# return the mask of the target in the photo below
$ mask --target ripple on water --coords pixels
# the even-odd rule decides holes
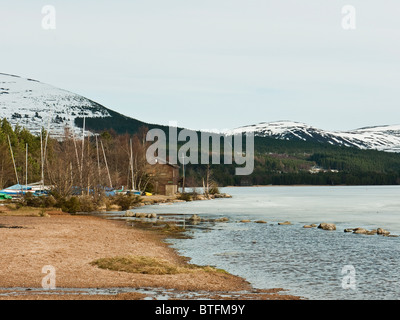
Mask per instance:
[[[207,217],[226,216],[232,221],[244,219],[268,221],[268,224],[246,223],[228,223],[206,226],[210,229],[191,229],[193,239],[171,240],[176,248],[185,256],[190,257],[195,264],[213,265],[245,278],[257,288],[267,288],[280,287],[290,289],[289,293],[315,299],[397,299],[400,295],[400,238],[388,238],[380,236],[357,235],[343,232],[344,228],[359,227],[370,229],[382,227],[396,234],[400,234],[400,221],[398,217],[400,205],[400,186],[358,186],[354,187],[289,187],[225,188],[221,191],[231,194],[233,198],[208,201],[198,201],[167,206],[149,206],[140,208],[142,212],[171,213],[196,214]],[[342,270],[347,264],[355,267],[356,290],[342,288],[343,275]],[[316,228],[304,229],[303,224],[330,222],[337,224],[337,231],[324,231]],[[277,221],[291,220],[294,225],[278,226]],[[222,254],[231,251],[238,254]]]
[[[288,226],[250,224],[247,228],[239,229],[235,223],[229,223],[217,229],[211,228],[210,233],[206,234],[194,232],[192,239],[178,240],[173,241],[174,247],[185,256],[191,257],[193,263],[215,265],[237,275],[244,277],[257,288],[264,289],[275,287],[283,287],[289,289],[291,294],[299,295],[314,299],[396,299],[400,294],[400,260],[400,248],[398,238],[388,238],[376,235],[372,236],[349,234],[339,231],[345,228],[339,225],[337,231],[326,231],[315,228],[311,229],[303,229],[301,224],[295,224]],[[347,274],[342,274],[342,268],[347,265],[351,265],[355,267],[356,290],[342,288],[342,279]]]

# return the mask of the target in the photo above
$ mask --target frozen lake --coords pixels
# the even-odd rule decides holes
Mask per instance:
[[[234,198],[141,207],[139,212],[172,213],[189,215],[196,214],[205,217],[228,217],[231,222],[209,225],[206,229],[198,228],[187,229],[192,239],[175,239],[170,241],[180,254],[191,258],[194,264],[213,265],[245,278],[256,288],[268,288],[281,287],[289,290],[291,294],[300,295],[310,299],[400,299],[400,238],[390,238],[376,235],[370,236],[342,232],[346,228],[362,227],[368,229],[381,227],[388,230],[393,234],[400,234],[400,187],[396,186],[316,187],[254,187],[224,188],[220,191],[231,194]],[[336,223],[337,231],[325,231],[317,228],[309,229],[302,228],[304,224],[318,224],[322,222]],[[248,223],[239,223],[241,219],[258,220],[266,220],[268,224]],[[350,269],[355,271],[352,283],[347,277]],[[289,220],[293,225],[281,226],[276,223]],[[346,283],[355,285],[349,288]]]

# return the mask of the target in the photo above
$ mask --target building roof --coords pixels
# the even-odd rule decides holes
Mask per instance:
[[[176,164],[173,164],[166,160],[161,158],[157,158],[155,159],[157,163],[157,164],[161,164],[163,165],[165,164],[178,169],[180,168],[180,166]]]

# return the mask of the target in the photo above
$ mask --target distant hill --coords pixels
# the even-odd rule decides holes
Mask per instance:
[[[362,128],[349,131],[330,131],[316,128],[303,123],[291,121],[276,121],[274,122],[265,122],[253,125],[246,126],[234,129],[227,132],[229,134],[235,134],[247,132],[253,132],[255,136],[262,137],[268,137],[283,140],[291,140],[326,143],[333,145],[341,146],[354,147],[362,149],[372,149],[391,152],[400,152],[400,125],[387,125]]]
[[[109,117],[85,117],[85,128],[94,132],[108,131],[112,130],[118,134],[123,134],[127,133],[132,134],[138,132],[139,128],[143,127],[147,127],[148,129],[157,128],[163,129],[167,133],[169,127],[160,125],[147,123],[125,116],[119,113],[104,107],[103,108],[108,111]],[[83,128],[83,117],[77,117],[74,121],[76,127]]]
[[[220,186],[234,185],[238,186],[259,185],[396,185],[400,184],[400,153],[394,152],[387,152],[369,149],[363,149],[313,141],[305,141],[301,139],[284,140],[271,137],[254,136],[255,147],[254,170],[249,176],[235,176],[236,165],[211,165],[212,177]],[[203,177],[206,175],[207,165],[188,165],[186,168],[187,176],[191,176],[200,186]]]
[[[90,132],[112,130],[119,134],[130,133],[136,133],[140,127],[145,126],[151,129],[157,127],[168,133],[168,127],[144,122],[121,114],[85,97],[76,94],[35,80],[7,74],[0,73],[0,118],[6,118],[13,126],[18,125],[26,128],[36,135],[43,128],[50,128],[50,134],[55,137],[61,137],[66,126],[72,128],[77,135],[81,135],[84,117],[85,119],[85,128]],[[237,134],[247,132],[254,132],[255,136],[272,138],[280,140],[316,142],[339,146],[355,147],[361,149],[371,149],[392,152],[400,152],[400,125],[387,125],[363,128],[349,131],[330,131],[316,128],[303,123],[291,121],[277,121],[273,122],[266,122],[242,127],[227,131],[226,134]]]
[[[6,118],[13,126],[18,125],[26,128],[34,134],[38,134],[43,126],[46,130],[49,126],[51,136],[56,137],[62,137],[66,125],[78,135],[82,134],[83,120],[85,117],[85,128],[89,131],[99,131],[111,129],[120,134],[129,133],[135,133],[142,125],[151,128],[160,126],[146,123],[123,115],[109,109],[89,99],[71,92],[31,79],[22,78],[18,76],[0,73],[0,118]]]
[[[236,165],[212,165],[213,177],[220,185],[299,184],[335,185],[340,184],[400,184],[400,125],[388,125],[364,128],[348,131],[329,131],[315,128],[306,124],[292,121],[278,121],[251,125],[227,131],[225,134],[231,135],[251,132],[255,133],[255,171],[249,176],[235,176],[234,171]],[[18,76],[0,73],[0,119],[5,118],[14,126],[24,127],[34,134],[38,134],[42,128],[50,128],[50,134],[56,138],[61,138],[67,126],[78,136],[82,135],[83,118],[87,132],[113,131],[118,134],[137,133],[140,127],[161,128],[168,135],[168,127],[144,122],[121,114],[84,97],[32,79],[22,78]],[[187,165],[187,175],[200,184],[207,168],[203,165]]]

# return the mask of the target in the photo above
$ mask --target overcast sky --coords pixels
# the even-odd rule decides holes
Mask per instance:
[[[0,72],[14,74],[35,79],[80,94],[116,111],[146,122],[166,124],[170,121],[177,121],[179,126],[195,129],[222,129],[275,120],[291,120],[304,122],[322,129],[339,130],[355,129],[363,126],[400,123],[400,0],[332,0],[328,1],[314,0],[152,0],[76,1],[2,0],[0,11],[0,65]],[[46,15],[41,12],[44,5],[53,5],[56,11],[56,28],[52,30],[43,29],[42,22]],[[343,29],[342,21],[347,15],[342,13],[343,5],[352,5],[356,11],[355,29]]]

